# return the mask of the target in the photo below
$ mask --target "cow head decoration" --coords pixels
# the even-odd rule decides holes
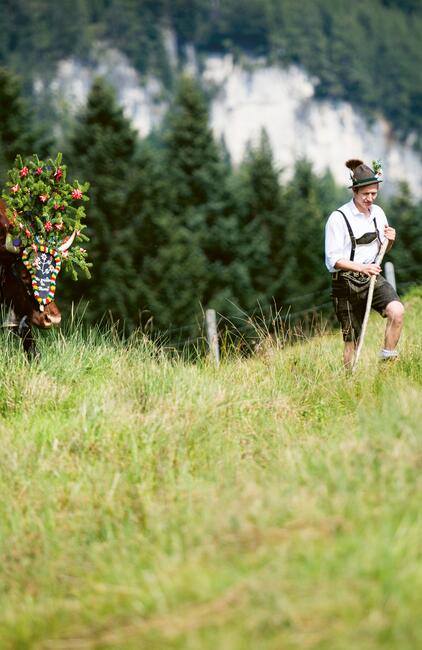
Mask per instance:
[[[26,163],[18,156],[14,167],[9,173],[8,189],[3,191],[0,203],[0,299],[13,308],[25,337],[32,339],[27,330],[33,325],[39,328],[47,329],[60,324],[61,314],[55,302],[56,280],[62,267],[71,271],[76,280],[77,276],[75,266],[81,268],[89,278],[89,265],[86,261],[86,250],[78,245],[78,241],[89,239],[81,232],[85,226],[81,223],[85,213],[82,203],[86,199],[87,184],[81,186],[77,180],[71,185],[66,182],[66,167],[61,164],[61,153],[54,161],[50,159],[46,165],[35,156]]]

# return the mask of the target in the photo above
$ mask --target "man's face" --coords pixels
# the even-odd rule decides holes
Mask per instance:
[[[362,213],[367,213],[375,201],[377,197],[378,191],[378,184],[372,184],[358,189],[354,195],[354,200],[357,207]]]

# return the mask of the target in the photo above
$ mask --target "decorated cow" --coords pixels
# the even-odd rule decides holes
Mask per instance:
[[[48,160],[46,164],[35,156],[29,161],[23,161],[19,155],[14,166],[9,172],[9,179],[0,201],[0,303],[12,309],[16,319],[16,325],[25,350],[30,357],[35,351],[32,326],[47,329],[60,324],[61,314],[55,302],[57,277],[61,269],[70,270],[76,280],[78,268],[82,270],[89,276],[89,265],[86,260],[87,251],[79,244],[88,239],[82,231],[85,227],[83,220],[85,213],[83,202],[88,200],[86,195],[88,184],[81,185],[77,180],[70,184],[66,181],[66,170],[60,153],[55,160]]]

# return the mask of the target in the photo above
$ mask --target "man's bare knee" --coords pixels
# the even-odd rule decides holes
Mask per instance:
[[[397,324],[400,324],[403,320],[405,310],[403,304],[398,301],[391,301],[387,306],[385,310],[385,314],[389,320],[393,321]]]

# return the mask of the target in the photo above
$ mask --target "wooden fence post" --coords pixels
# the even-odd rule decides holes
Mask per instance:
[[[387,281],[392,285],[395,290],[397,289],[396,284],[394,266],[392,262],[386,262],[385,265],[385,276]]]
[[[214,309],[206,309],[206,321],[207,337],[210,353],[214,358],[215,362],[218,368],[220,361],[220,356],[218,338],[216,317],[216,313]]]

